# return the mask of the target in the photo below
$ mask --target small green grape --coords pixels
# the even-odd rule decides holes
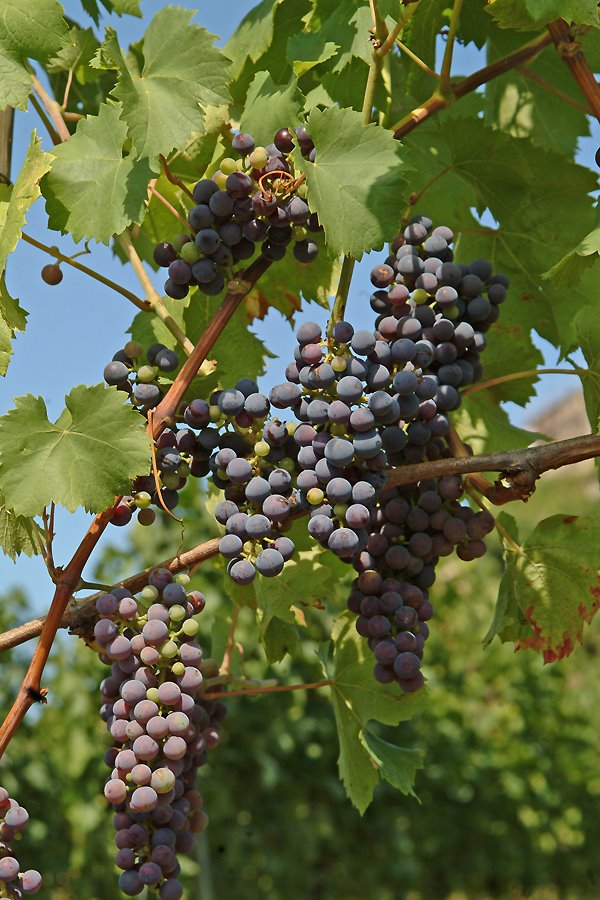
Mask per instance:
[[[311,488],[306,495],[308,502],[312,505],[316,506],[320,505],[323,501],[325,496],[323,491],[319,488]]]
[[[135,506],[139,509],[144,509],[150,506],[152,501],[151,496],[147,491],[143,491],[136,493],[134,500]]]
[[[225,190],[226,188],[227,175],[220,170],[219,170],[214,174],[213,179],[217,186],[221,190]]]
[[[169,611],[169,615],[170,619],[176,622],[181,621],[186,617],[187,613],[183,606],[177,604],[170,607]]]
[[[222,417],[222,413],[220,409],[217,405],[209,406],[209,411],[210,421],[214,423],[219,422]]]
[[[181,572],[174,577],[174,581],[179,584],[185,587],[190,583],[191,577],[186,572]]]
[[[227,176],[227,175],[231,174],[237,170],[237,163],[234,159],[225,157],[220,164],[220,171]]]
[[[253,169],[261,169],[267,162],[269,158],[266,149],[260,145],[254,149],[248,157],[248,162]]]
[[[334,512],[336,516],[340,519],[344,519],[347,509],[347,504],[338,503],[334,505]]]
[[[334,371],[339,373],[345,371],[347,364],[346,358],[339,356],[335,356],[331,361],[331,365]]]
[[[159,698],[158,689],[153,687],[147,689],[146,694],[146,698],[151,701],[158,702]]]
[[[154,367],[147,365],[142,365],[137,371],[137,381],[141,383],[149,383],[153,382],[156,378],[157,373]]]
[[[421,288],[417,288],[412,292],[411,298],[417,305],[421,305],[429,301],[429,294],[425,290]]]
[[[193,241],[183,245],[179,254],[184,261],[191,265],[202,257],[202,253]]]
[[[176,473],[164,473],[161,477],[161,481],[163,486],[168,489],[177,489],[180,479],[179,475]]]
[[[254,451],[257,456],[262,457],[266,457],[270,453],[271,449],[270,445],[265,441],[259,440],[254,446]]]
[[[185,666],[183,662],[179,661],[171,665],[171,670],[172,674],[178,677],[184,674],[185,670]]]
[[[183,623],[182,627],[182,631],[188,636],[195,636],[199,629],[199,623],[194,619],[189,619]]]
[[[176,642],[172,640],[167,640],[160,649],[161,655],[167,659],[172,659],[177,655],[178,651],[178,646]]]
[[[159,594],[157,588],[152,585],[146,585],[141,592],[141,596],[143,600],[150,602],[154,602],[158,598]]]
[[[192,238],[189,234],[179,234],[170,242],[176,252],[179,253],[181,249],[186,243],[191,242]]]
[[[177,471],[179,476],[183,478],[187,478],[190,474],[190,467],[187,462],[183,461],[179,466]]]

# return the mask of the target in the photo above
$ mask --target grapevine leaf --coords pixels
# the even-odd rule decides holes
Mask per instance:
[[[588,366],[587,374],[582,379],[584,398],[589,421],[592,430],[597,430],[597,425],[600,414],[600,324],[596,308],[590,305],[579,311],[575,318],[574,325],[578,343],[583,353]]]
[[[295,313],[300,310],[302,299],[306,302],[316,302],[326,308],[330,297],[335,294],[340,269],[339,260],[333,260],[328,256],[322,234],[311,234],[309,238],[317,243],[319,250],[317,258],[309,264],[300,263],[295,258],[292,252],[288,252],[283,260],[270,267],[248,295],[245,302],[249,317],[263,319],[269,308],[274,307],[287,318],[292,319]],[[298,285],[297,291],[291,288]]]
[[[177,342],[160,317],[153,313],[139,312],[135,317],[129,330],[132,340],[140,343],[145,349],[156,343],[160,343],[174,350],[177,346]],[[184,329],[184,312],[190,301],[189,296],[180,301],[164,296],[162,300],[168,312],[180,328]]]
[[[0,275],[3,273],[8,256],[13,252],[20,238],[22,228],[26,221],[26,213],[29,208],[40,195],[39,181],[49,169],[53,156],[41,150],[41,142],[37,135],[33,132],[23,165],[13,186],[0,185]]]
[[[487,392],[482,391],[465,396],[459,411],[455,415],[456,428],[462,440],[471,446],[476,455],[526,447],[538,440],[543,440],[544,436],[536,432],[525,430],[511,424],[509,417],[505,410],[497,404]]]
[[[136,161],[132,155],[123,156],[123,145],[127,135],[126,124],[119,119],[120,105],[101,104],[98,116],[89,116],[78,123],[76,133],[68,140],[54,149],[56,160],[42,184],[50,228],[70,233],[75,241],[92,238],[107,245],[113,233],[120,233],[132,222],[140,222],[144,215],[148,181],[152,176],[147,160]]]
[[[516,648],[530,648],[542,654],[545,663],[556,661],[572,653],[577,642],[582,643],[584,623],[590,623],[600,605],[600,558],[598,552],[600,537],[600,519],[558,514],[541,521],[523,544],[519,553],[509,553],[506,568],[499,589],[499,603],[507,610],[520,610],[518,626],[513,621],[497,631],[502,640],[516,640]]]
[[[392,726],[409,719],[424,707],[425,695],[423,691],[412,694],[403,694],[396,685],[381,685],[373,679],[373,662],[365,643],[357,634],[346,616],[341,616],[334,632],[335,640],[332,671],[326,661],[322,660],[325,674],[332,682],[330,687],[340,746],[338,768],[349,799],[362,815],[371,802],[375,786],[384,776],[382,770],[374,767],[371,750],[364,746],[364,730],[370,720],[376,720]],[[401,776],[395,771],[394,780],[406,787],[417,767],[412,757]],[[385,761],[389,767],[389,754]]]
[[[82,84],[98,80],[99,74],[97,69],[90,67],[90,62],[98,50],[98,39],[91,28],[81,29],[75,26],[70,31],[67,40],[56,55],[49,60],[47,69],[51,72],[72,71],[78,82]]]
[[[6,287],[4,276],[0,274],[0,375],[4,376],[7,371],[12,351],[12,340],[15,336],[15,332],[25,330],[28,313],[20,306],[18,301],[10,296]]]
[[[35,534],[41,534],[41,530],[35,520],[27,517],[16,515],[13,510],[7,508],[2,492],[0,492],[0,547],[5,555],[13,561],[22,553],[30,557],[39,554],[39,548],[35,538]]]
[[[274,30],[274,17],[277,7],[281,6],[283,0],[262,0],[246,15],[224,47],[227,57],[232,60],[231,71],[231,78],[237,79],[248,59],[255,63],[267,51],[272,42]]]
[[[578,24],[598,26],[598,12],[596,0],[490,0],[486,9],[494,18],[497,24],[502,28],[509,28],[529,31],[539,29],[558,18],[562,18],[566,21]]]
[[[304,100],[298,89],[297,80],[293,77],[287,86],[276,85],[268,72],[257,72],[248,90],[245,109],[240,122],[241,130],[251,133],[258,145],[271,143],[276,132],[282,127],[290,127],[298,123]]]
[[[150,457],[148,441],[140,414],[124,402],[124,395],[116,390],[99,385],[88,387],[81,385],[72,389],[65,399],[66,408],[55,423],[49,421],[44,400],[30,394],[15,399],[15,408],[0,418],[0,487],[4,493],[7,505],[18,515],[35,516],[52,501],[62,503],[71,513],[80,506],[94,513],[112,505],[115,495],[128,492],[132,479],[148,470]]]
[[[581,242],[550,269],[542,277],[552,280],[556,287],[570,288],[581,280],[582,275],[585,270],[595,266],[600,257],[600,226],[583,238]]]
[[[296,618],[291,610],[292,604],[299,602],[311,604],[325,601],[331,592],[335,575],[335,566],[333,570],[323,563],[324,553],[318,548],[315,550],[301,553],[298,558],[287,562],[281,574],[274,578],[265,578],[257,577],[254,583],[258,608],[261,613],[261,633],[265,630],[271,620],[275,616],[283,621],[294,622]]]
[[[243,307],[239,308],[230,320],[225,331],[219,338],[209,354],[216,360],[218,372],[223,384],[232,385],[242,377],[256,378],[265,374],[265,359],[273,357],[261,340],[249,329]],[[207,297],[197,294],[184,312],[185,332],[193,343],[197,342],[220,304],[219,297]]]
[[[372,729],[366,727],[360,735],[361,742],[368,753],[373,763],[377,768],[382,778],[404,794],[416,797],[413,786],[417,770],[424,767],[424,752],[418,749],[398,747],[384,740],[374,733]]]
[[[57,0],[3,0],[0,10],[0,110],[10,106],[26,110],[32,79],[27,67],[27,59],[32,58],[44,63],[59,50],[68,34],[68,27],[63,17],[63,8]]]
[[[127,124],[132,141],[132,151],[139,159],[148,158],[154,165],[160,153],[167,155],[174,149],[183,148],[193,135],[203,131],[203,115],[201,107],[228,103],[228,60],[221,51],[213,46],[214,36],[190,22],[193,12],[167,6],[156,14],[145,33],[139,68],[132,58],[123,56],[115,31],[109,29],[95,64],[101,67],[115,69],[119,72],[118,83],[111,94],[123,104],[122,115]]]
[[[182,228],[177,222],[168,208],[158,198],[153,192],[146,201],[146,210],[140,227],[132,230],[132,240],[139,255],[155,270],[159,269],[153,258],[154,247],[157,243],[172,239],[181,232]],[[177,186],[172,183],[162,174],[155,186],[157,191],[175,207],[182,215],[186,215],[187,209],[183,198],[185,193]],[[128,258],[118,242],[113,242],[113,250],[122,262],[127,264]],[[167,276],[165,269],[160,269],[159,279],[164,282]],[[176,308],[183,310],[181,302]]]
[[[448,5],[447,0],[430,0],[430,2],[416,4],[413,14],[409,23],[409,44],[412,51],[431,68],[435,70],[436,60],[436,39],[442,27],[448,23],[447,13]],[[423,78],[423,72],[419,67],[411,65],[408,72],[407,85],[407,92],[419,100],[425,98],[431,92],[430,79]]]
[[[108,13],[114,12],[118,15],[129,15],[137,17],[141,17],[140,4],[141,0],[81,0],[83,8],[90,16],[97,26],[99,24],[101,13],[99,1]]]
[[[302,647],[300,636],[296,627],[292,622],[284,621],[275,616],[269,622],[262,635],[262,642],[268,664],[271,665],[282,660],[288,654],[293,657],[298,655]]]
[[[504,316],[502,313],[500,319],[489,333],[489,342],[484,353],[484,381],[526,371],[534,371],[543,364],[543,354],[531,341],[530,337],[512,324],[504,323]],[[486,390],[489,396],[497,403],[506,400],[525,406],[535,392],[535,385],[539,379],[536,375],[500,383]]]
[[[306,173],[309,203],[312,211],[317,212],[324,229],[327,243],[333,254],[345,254],[359,259],[366,250],[381,248],[385,240],[391,239],[399,227],[403,206],[403,192],[405,185],[401,148],[390,132],[373,125],[363,125],[360,114],[350,109],[331,108],[324,111],[314,109],[308,118],[308,128],[316,148],[316,162],[305,160],[297,150],[295,156],[296,166]]]
[[[296,76],[300,77],[308,71],[321,63],[331,59],[336,53],[339,48],[338,44],[332,41],[323,41],[319,33],[312,32],[294,35],[289,38],[287,46],[287,58],[293,69]]]

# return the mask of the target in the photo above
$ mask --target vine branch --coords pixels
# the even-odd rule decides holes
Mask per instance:
[[[562,19],[558,19],[548,25],[548,32],[555,44],[559,55],[566,62],[589,104],[595,117],[600,121],[600,86],[597,81],[592,70],[588,64],[581,46],[569,25]]]

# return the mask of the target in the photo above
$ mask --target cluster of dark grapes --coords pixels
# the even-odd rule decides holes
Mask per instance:
[[[293,132],[284,127],[276,133],[272,144],[257,147],[253,136],[242,132],[234,136],[231,147],[240,159],[227,157],[221,161],[219,170],[210,178],[201,179],[193,189],[194,206],[187,215],[191,233],[177,235],[173,240],[155,245],[154,260],[160,267],[168,267],[168,277],[164,286],[165,293],[175,299],[183,299],[194,286],[208,296],[220,294],[235,263],[253,259],[258,247],[262,256],[271,261],[282,260],[289,242],[294,241],[293,255],[301,263],[309,263],[317,256],[318,248],[310,234],[321,230],[317,217],[310,212],[306,199],[306,184],[296,177],[292,153],[297,144],[303,154],[314,161],[314,145],[304,125],[299,125]]]
[[[452,230],[446,226],[433,227],[433,221],[423,214],[412,218],[403,233],[392,245],[393,252],[384,262],[373,269],[371,275],[372,284],[379,289],[371,296],[371,306],[379,315],[392,315],[399,318],[409,313],[414,306],[428,306],[456,324],[466,322],[482,334],[499,318],[499,305],[504,301],[509,282],[504,274],[494,274],[492,265],[487,259],[476,259],[469,265],[455,263],[451,246],[454,236]]]
[[[179,900],[183,893],[177,854],[191,852],[197,832],[204,830],[208,822],[201,796],[195,788],[196,770],[206,762],[207,751],[219,742],[219,728],[227,712],[223,704],[210,700],[210,689],[202,693],[203,675],[207,674],[202,648],[196,640],[198,623],[194,616],[203,610],[206,601],[200,591],[187,592],[183,582],[190,581],[186,575],[174,578],[167,569],[154,569],[137,600],[127,589],[117,588],[99,597],[96,604],[99,617],[94,628],[95,639],[103,647],[99,658],[111,667],[111,673],[101,684],[102,701],[101,714],[113,742],[104,759],[112,770],[103,793],[114,808],[116,864],[122,871],[118,885],[127,896],[139,896],[147,886],[153,888],[162,900]]]
[[[107,384],[125,392],[131,397],[133,403],[141,412],[146,413],[158,405],[164,394],[159,384],[161,373],[172,373],[179,366],[179,356],[175,351],[159,343],[151,345],[145,353],[141,344],[136,341],[130,341],[114,355],[112,361],[105,366],[103,376]]]
[[[357,615],[356,628],[359,634],[367,639],[376,659],[374,677],[383,684],[397,680],[404,691],[412,692],[422,686],[424,680],[420,670],[424,645],[430,632],[427,623],[434,613],[428,591],[434,585],[438,560],[455,552],[463,560],[473,560],[484,555],[486,548],[483,538],[494,529],[494,517],[487,511],[475,512],[471,507],[461,505],[459,501],[463,494],[462,479],[456,475],[399,487],[386,487],[380,493],[365,548],[353,558],[353,565],[360,573],[348,598],[348,608]]]
[[[42,885],[42,878],[39,872],[33,869],[21,871],[20,863],[14,855],[13,843],[21,838],[21,835],[29,820],[27,810],[11,797],[6,789],[0,786],[0,895],[15,900],[24,896],[37,893]]]

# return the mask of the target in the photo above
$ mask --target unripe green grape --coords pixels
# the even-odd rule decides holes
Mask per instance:
[[[141,592],[141,596],[143,600],[150,602],[154,602],[158,598],[159,594],[157,588],[152,585],[146,585]]]
[[[170,242],[174,249],[179,255],[182,247],[187,243],[192,241],[191,235],[187,234],[179,234]]]
[[[165,488],[172,489],[176,489],[179,483],[179,475],[176,473],[170,472],[172,473],[166,473],[161,476],[161,480],[162,484]]]
[[[161,646],[160,651],[162,656],[168,659],[172,659],[177,655],[178,651],[178,646],[176,642],[172,640],[168,640]]]
[[[180,258],[191,265],[202,257],[202,253],[193,241],[183,245],[179,254]]]
[[[191,581],[191,577],[186,572],[181,572],[174,577],[174,581],[179,584],[183,586],[187,586]]]
[[[171,665],[171,670],[172,674],[178,677],[184,674],[185,670],[185,666],[183,662],[179,661]]]
[[[296,463],[292,460],[288,458],[285,458],[278,463],[278,467],[283,469],[289,473],[289,474],[293,474],[296,468]]]
[[[187,462],[183,461],[179,466],[177,471],[179,476],[182,478],[187,478],[190,474],[190,467]]]
[[[253,152],[248,157],[248,162],[253,169],[260,169],[267,163],[269,158],[266,149],[261,146],[255,148]]]
[[[147,365],[145,365],[140,367],[137,371],[137,381],[141,383],[150,383],[154,381],[157,373],[154,367]]]
[[[237,163],[234,159],[225,157],[220,164],[220,171],[226,175],[232,174],[233,172],[237,171]]]
[[[317,506],[323,502],[324,498],[324,492],[319,488],[311,488],[307,493],[306,497],[308,502],[312,505]]]
[[[455,305],[450,306],[444,309],[444,316],[450,319],[454,319],[458,317],[459,313],[459,308]]]
[[[411,298],[417,305],[421,305],[429,301],[429,294],[425,290],[421,288],[417,288],[412,292]]]
[[[182,627],[182,631],[188,636],[195,636],[199,629],[199,623],[193,619],[189,619],[183,623]]]
[[[135,359],[143,354],[143,348],[141,344],[137,341],[132,340],[127,343],[123,349],[126,355],[131,359]]]
[[[347,509],[347,504],[338,503],[334,505],[334,512],[336,516],[340,519],[344,519]]]
[[[214,174],[213,179],[217,186],[221,190],[225,190],[226,188],[227,175],[219,170]]]
[[[226,470],[223,468],[219,468],[216,473],[218,477],[222,480],[228,480],[227,477]]]
[[[347,363],[346,358],[339,356],[335,356],[331,361],[331,365],[334,371],[338,373],[345,371]]]
[[[209,407],[209,414],[211,422],[216,423],[220,421],[222,416],[221,410],[218,406],[214,405]]]
[[[181,621],[186,617],[187,613],[183,606],[177,604],[170,607],[169,611],[169,615],[170,619],[176,622]]]
[[[296,195],[306,200],[308,193],[307,186],[306,182],[302,182],[296,190]]]
[[[269,444],[265,441],[260,440],[254,446],[254,451],[257,456],[262,457],[266,457],[270,452],[271,448]]]
[[[139,509],[145,509],[151,505],[151,495],[145,491],[141,491],[136,494],[134,500],[135,505]]]
[[[153,687],[147,689],[146,694],[146,698],[154,702],[159,702],[159,698],[158,689]]]

